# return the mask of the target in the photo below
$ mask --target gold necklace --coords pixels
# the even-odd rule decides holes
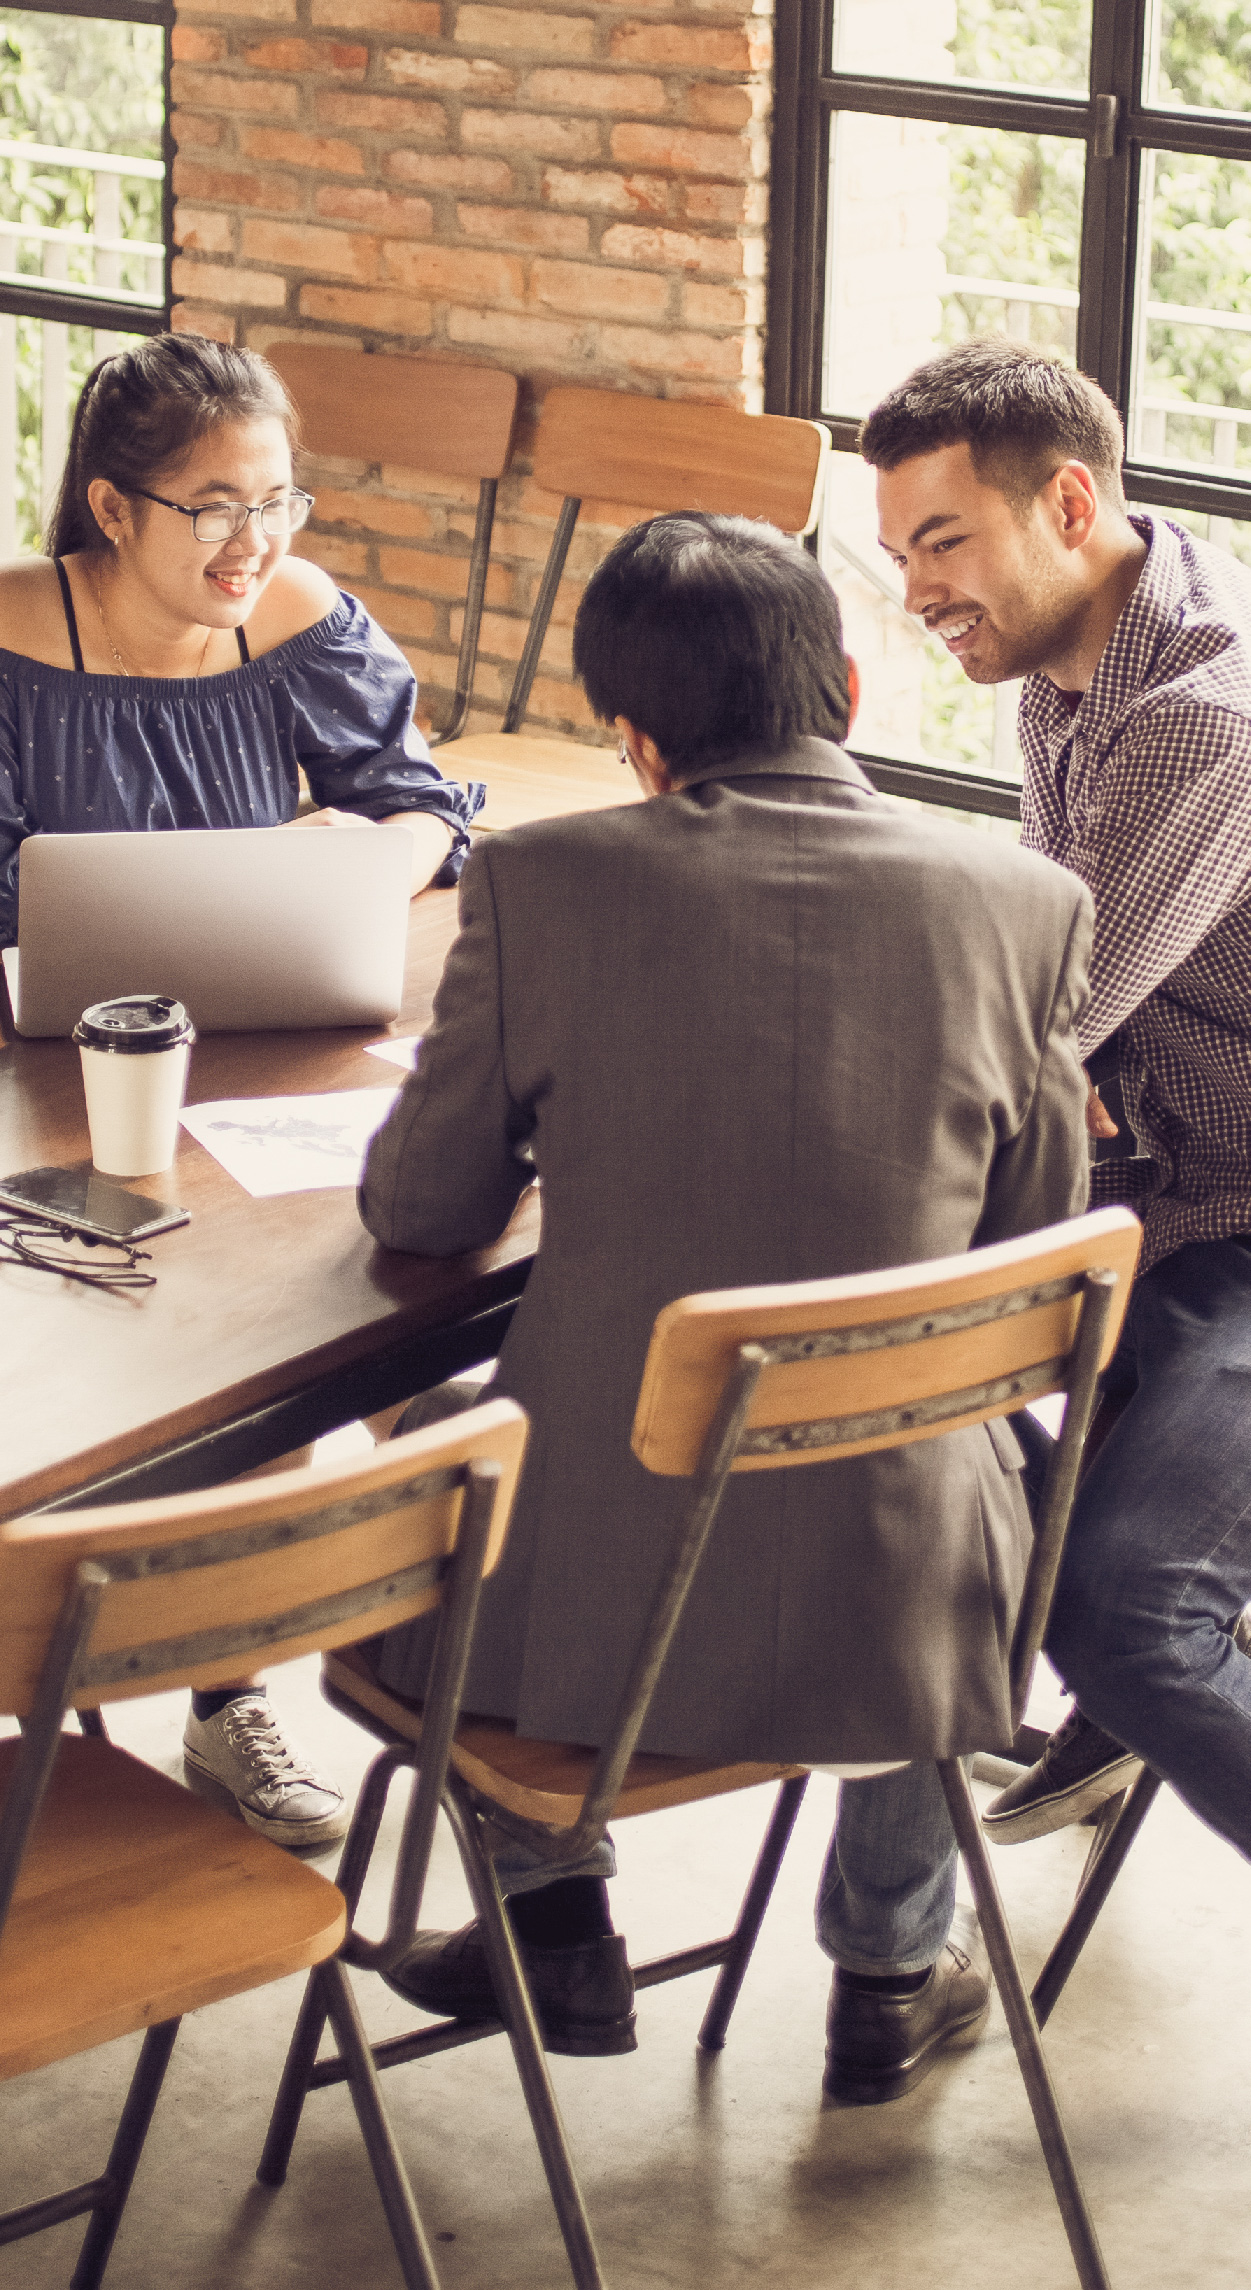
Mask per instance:
[[[130,668],[115,644],[109,630],[104,610],[100,578],[97,570],[94,583],[95,597],[105,640],[116,662],[126,676],[133,676],[136,672]],[[209,627],[194,676],[198,679],[202,673],[213,631]]]

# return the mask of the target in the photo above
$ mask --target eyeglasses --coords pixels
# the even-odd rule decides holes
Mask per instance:
[[[156,1283],[156,1275],[138,1270],[140,1262],[151,1262],[151,1253],[125,1241],[115,1241],[84,1234],[53,1219],[0,1215],[0,1261],[54,1274],[96,1289],[115,1291],[152,1288]],[[94,1262],[83,1251],[104,1251]]]
[[[297,488],[258,505],[251,506],[236,502],[221,502],[198,508],[191,508],[139,488],[130,488],[142,497],[191,519],[194,538],[204,544],[220,543],[238,537],[245,529],[250,518],[257,517],[261,534],[270,537],[285,537],[299,531],[306,523],[314,503],[314,496]]]

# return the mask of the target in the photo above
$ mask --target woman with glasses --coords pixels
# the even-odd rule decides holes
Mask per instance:
[[[417,685],[405,658],[364,609],[317,567],[289,553],[313,503],[293,482],[294,413],[280,378],[261,356],[193,335],[166,334],[136,344],[97,365],[79,397],[64,477],[46,541],[47,556],[0,569],[0,945],[15,940],[17,848],[28,833],[269,826],[296,821],[302,769],[317,806],[299,826],[360,828],[374,822],[403,824],[413,835],[413,890],[454,877],[472,809],[469,795],[438,773],[412,720]]]
[[[412,721],[417,684],[404,657],[355,599],[289,550],[313,503],[293,482],[294,412],[280,379],[262,357],[192,335],[163,334],[101,361],[82,389],[45,556],[0,568],[0,946],[16,940],[18,848],[28,834],[280,826],[368,829],[372,823],[402,824],[413,836],[413,890],[457,874],[473,805],[463,789],[442,779]],[[261,1683],[253,1680],[194,1696],[183,1746],[189,1777],[213,1793],[228,1792],[249,1824],[285,1846],[326,1849],[347,1829],[343,1797],[285,1739]],[[302,770],[318,808],[297,818]]]

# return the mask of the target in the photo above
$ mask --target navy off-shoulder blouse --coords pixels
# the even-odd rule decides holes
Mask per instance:
[[[316,802],[376,818],[416,809],[444,819],[453,832],[453,850],[437,881],[456,880],[481,792],[442,779],[412,721],[416,682],[404,657],[356,599],[345,595],[317,624],[246,664],[207,678],[159,679],[88,674],[47,665],[0,648],[0,946],[17,937],[17,853],[23,839],[34,834],[274,826],[296,815],[302,766]]]

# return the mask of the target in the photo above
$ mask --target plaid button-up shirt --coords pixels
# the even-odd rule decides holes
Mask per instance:
[[[1093,1202],[1127,1201],[1145,1219],[1143,1269],[1185,1243],[1251,1231],[1251,579],[1234,559],[1153,515],[1135,513],[1133,523],[1150,547],[1138,581],[1075,714],[1045,675],[1028,678],[1021,699],[1020,735],[1025,761],[1021,841],[1078,874],[1093,893],[1096,911],[1090,1003],[1078,1033],[1086,1056],[1117,1032],[1120,1078],[1139,1156],[1099,1163],[1092,1171]]]

